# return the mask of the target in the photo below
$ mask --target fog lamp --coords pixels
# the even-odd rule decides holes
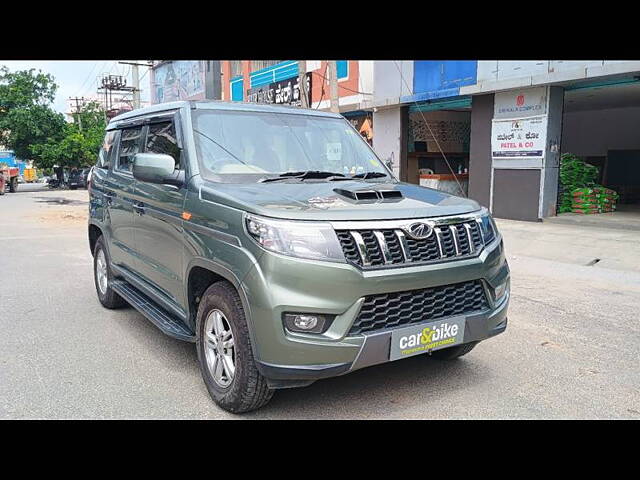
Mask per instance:
[[[496,302],[497,302],[503,298],[509,289],[509,278],[502,283],[495,287],[494,292],[494,297]]]
[[[309,333],[321,333],[324,331],[326,323],[326,317],[323,315],[295,313],[297,314],[285,314],[284,319],[285,325],[287,329],[294,332]]]

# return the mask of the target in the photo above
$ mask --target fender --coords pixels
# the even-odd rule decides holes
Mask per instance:
[[[220,276],[231,283],[236,289],[240,297],[247,322],[251,342],[254,347],[254,356],[257,360],[257,339],[255,335],[250,306],[246,292],[240,279],[229,269],[211,260],[201,257],[195,257],[190,260],[186,270],[185,279],[189,278],[191,270],[195,267],[200,267],[210,271]],[[198,338],[199,332],[199,325],[192,323],[191,318],[192,318],[190,310],[187,316],[189,325],[196,333],[196,338]],[[185,298],[189,298],[188,296],[189,282],[185,282]],[[188,301],[189,309],[191,307]]]

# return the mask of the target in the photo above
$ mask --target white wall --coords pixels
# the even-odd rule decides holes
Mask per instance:
[[[562,153],[568,152],[582,156],[603,156],[607,154],[607,150],[614,149],[640,149],[640,106],[614,109],[577,111],[565,113],[563,117],[562,144]]]
[[[386,109],[373,112],[373,124],[374,128],[373,143],[373,148],[381,159],[386,162],[388,158],[393,158],[393,172],[399,178],[400,162],[401,119],[401,111],[400,107]]]
[[[570,60],[515,60],[484,60],[478,61],[477,74],[477,84],[466,86],[460,88],[460,95],[471,95],[562,82],[567,82],[600,77],[640,72],[640,61]]]
[[[374,80],[374,106],[397,105],[401,96],[413,95],[413,89],[414,61],[375,61],[373,74]]]

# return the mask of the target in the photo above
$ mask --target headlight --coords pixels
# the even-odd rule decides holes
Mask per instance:
[[[479,222],[485,245],[488,244],[494,240],[496,236],[497,228],[491,216],[487,211],[479,218]]]
[[[263,218],[247,214],[246,221],[247,232],[259,245],[268,250],[285,255],[296,257],[319,260],[345,261],[343,252],[336,235],[330,224],[314,222],[278,220]]]

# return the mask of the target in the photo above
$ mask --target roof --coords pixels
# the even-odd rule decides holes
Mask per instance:
[[[320,111],[315,109],[304,109],[299,107],[250,103],[217,101],[211,100],[201,100],[199,101],[177,101],[158,104],[138,109],[118,115],[111,119],[110,124],[154,113],[159,113],[174,110],[185,107],[201,110],[240,111],[246,111],[263,112],[319,116],[326,117],[343,118],[340,114],[329,112]]]

